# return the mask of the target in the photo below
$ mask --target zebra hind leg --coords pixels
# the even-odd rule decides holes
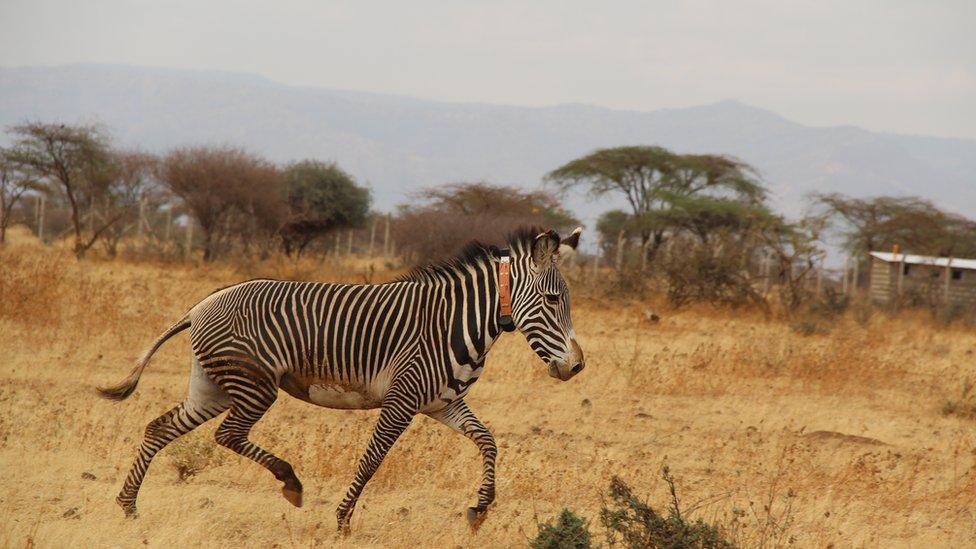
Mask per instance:
[[[290,464],[258,446],[247,439],[253,426],[267,411],[277,398],[277,386],[272,383],[257,383],[246,376],[228,376],[225,370],[217,382],[231,396],[232,402],[230,411],[215,433],[217,443],[263,466],[271,472],[275,478],[283,483],[282,494],[288,502],[297,507],[301,507],[303,487]]]
[[[168,444],[226,410],[230,402],[220,389],[206,378],[199,369],[199,365],[194,361],[189,394],[185,401],[154,420],[147,425],[143,441],[116,501],[128,517],[137,516],[136,501],[139,490],[154,456]]]

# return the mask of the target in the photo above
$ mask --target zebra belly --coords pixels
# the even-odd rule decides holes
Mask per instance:
[[[312,377],[307,377],[300,374],[288,373],[282,376],[280,387],[293,396],[301,400],[324,407],[338,409],[369,409],[381,407],[383,398],[389,386],[388,376],[382,374],[367,383],[339,381],[330,378]]]
[[[314,384],[307,386],[308,401],[321,406],[340,409],[365,409],[376,408],[380,406],[380,400],[375,398],[371,395],[339,385],[325,384]]]

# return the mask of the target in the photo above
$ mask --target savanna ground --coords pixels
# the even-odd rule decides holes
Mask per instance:
[[[140,494],[140,518],[126,521],[114,501],[147,423],[185,397],[190,351],[184,334],[173,339],[155,356],[133,397],[119,405],[96,397],[92,387],[120,379],[150,342],[193,304],[217,287],[258,275],[319,280],[361,280],[364,266],[275,260],[252,265],[195,265],[142,261],[77,261],[64,250],[42,247],[17,232],[0,256],[0,546],[310,546],[522,546],[537,533],[537,521],[552,518],[566,505],[589,519],[597,541],[603,537],[597,516],[611,476],[619,475],[657,507],[669,501],[659,468],[671,467],[685,511],[722,525],[744,546],[976,546],[976,420],[943,412],[945,402],[958,398],[976,363],[976,332],[962,328],[939,328],[924,315],[842,317],[827,334],[800,335],[786,323],[759,315],[697,308],[663,312],[661,322],[648,323],[643,303],[609,302],[576,291],[573,316],[588,368],[566,384],[553,380],[519,335],[507,335],[493,349],[484,375],[467,400],[494,433],[499,445],[497,501],[478,534],[470,533],[462,512],[474,502],[482,468],[475,445],[431,420],[419,416],[391,452],[359,502],[349,538],[336,537],[334,510],[351,480],[378,413],[320,409],[283,395],[254,431],[252,439],[291,462],[305,486],[305,507],[296,510],[280,496],[279,485],[266,470],[212,443],[214,420],[158,454]]]

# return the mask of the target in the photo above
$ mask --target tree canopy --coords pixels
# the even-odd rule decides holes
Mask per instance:
[[[174,194],[180,197],[204,233],[204,261],[212,261],[221,248],[220,243],[233,232],[259,232],[273,233],[279,226],[283,208],[279,171],[275,166],[262,158],[234,147],[187,147],[173,150],[164,157],[157,167],[157,176]]]
[[[766,191],[754,169],[747,164],[728,156],[704,154],[678,154],[658,146],[627,146],[599,150],[561,166],[547,175],[546,179],[564,190],[584,186],[592,196],[616,194],[624,197],[630,206],[630,219],[624,222],[619,211],[609,212],[601,225],[608,230],[611,225],[639,238],[642,254],[652,257],[668,235],[687,230],[705,242],[716,230],[736,228],[770,216],[764,205]]]
[[[886,196],[863,198],[856,198],[837,193],[815,194],[811,197],[815,207],[828,219],[832,221],[844,239],[844,245],[850,252],[860,254],[865,252],[890,249],[894,244],[898,244],[903,252],[943,256],[976,257],[976,222],[961,216],[943,211],[928,201],[917,197],[894,197]]]
[[[413,195],[416,202],[400,206],[396,222],[398,241],[402,249],[418,258],[435,259],[453,255],[471,239],[500,244],[508,234],[520,226],[534,225],[552,228],[568,234],[579,222],[561,206],[557,197],[543,191],[527,191],[515,187],[476,182],[472,183],[456,183],[427,189]]]
[[[288,215],[280,230],[284,248],[287,254],[299,253],[316,238],[337,229],[363,226],[366,220],[371,206],[371,194],[368,188],[357,185],[354,179],[337,165],[314,160],[306,160],[289,165],[283,173]]]
[[[28,122],[8,129],[14,138],[14,144],[6,155],[9,161],[32,173],[38,180],[61,191],[69,204],[72,226],[74,233],[74,253],[80,257],[95,243],[103,231],[118,220],[103,216],[97,219],[93,207],[96,201],[104,197],[110,186],[111,151],[109,138],[103,130],[96,126],[33,122]],[[86,230],[83,217],[87,214],[90,230]]]

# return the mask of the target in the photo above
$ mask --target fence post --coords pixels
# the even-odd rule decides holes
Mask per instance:
[[[192,216],[187,216],[186,243],[184,255],[189,257],[191,255],[192,251],[193,236],[194,224]]]
[[[166,209],[167,212],[165,224],[166,224],[165,229],[164,236],[165,242],[169,242],[171,238],[172,222],[172,207]]]
[[[43,244],[44,240],[44,232],[45,210],[45,196],[42,194],[38,194],[36,204],[37,212],[37,230],[39,239]]]
[[[763,292],[764,296],[768,295],[770,288],[770,270],[771,262],[770,258],[771,252],[768,250],[764,250],[763,253],[762,270],[763,268]]]
[[[368,256],[371,257],[373,256],[376,230],[376,226],[377,222],[375,216],[374,216],[372,220],[371,227],[368,250]]]
[[[898,267],[897,280],[897,295],[900,300],[902,294],[903,282],[905,266],[904,255],[902,255],[902,260],[897,263]],[[895,259],[897,259],[897,250],[895,253]]]
[[[621,230],[619,233],[617,241],[616,260],[616,269],[621,272],[623,265],[624,253],[625,231]]]
[[[600,258],[600,242],[598,237],[596,244],[596,250],[594,254],[593,263],[593,278],[595,282],[598,277],[598,273]]]
[[[141,197],[139,203],[139,211],[137,225],[137,237],[141,240],[144,234],[145,213],[146,201],[145,197]]]
[[[849,268],[850,258],[846,257],[843,265],[842,276],[842,295],[847,296],[848,294],[848,282]]]
[[[822,261],[820,265],[816,270],[816,295],[818,299],[821,295],[822,289],[822,284],[823,266]]]
[[[944,295],[944,299],[947,306],[950,304],[950,288],[951,270],[951,266],[952,258],[949,256],[945,269]]]

